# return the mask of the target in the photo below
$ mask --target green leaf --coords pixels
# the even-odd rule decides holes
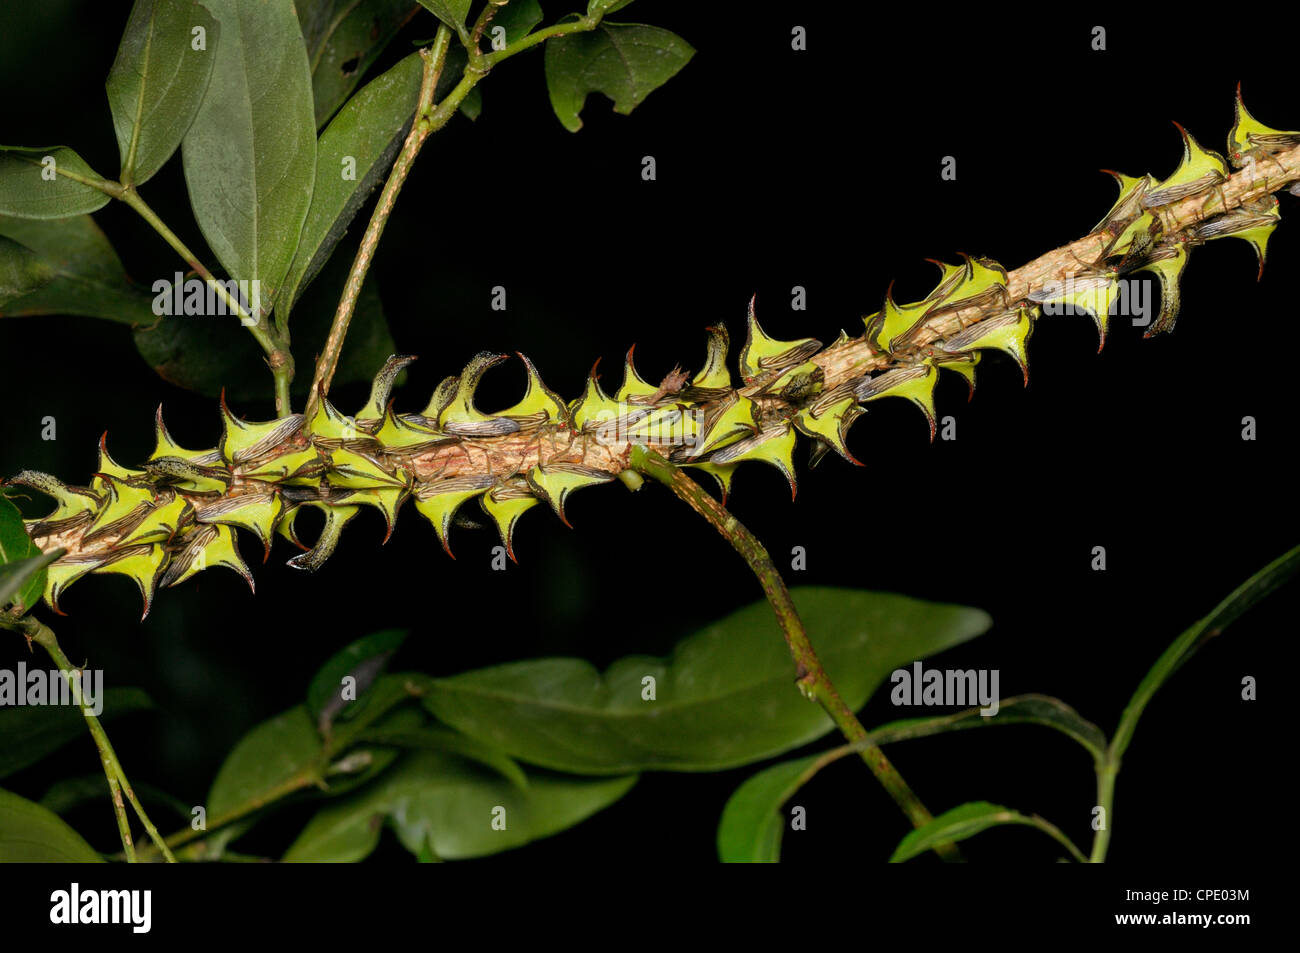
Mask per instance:
[[[236,744],[220,768],[207,797],[206,808],[208,825],[213,825],[225,815],[255,800],[270,800],[279,791],[298,788],[304,779],[316,780],[323,745],[306,707],[300,705],[255,726]],[[254,818],[246,818],[216,831],[207,841],[211,857],[219,856],[226,846],[252,826]]]
[[[426,725],[417,728],[401,729],[390,729],[382,727],[366,730],[360,734],[358,741],[362,743],[413,749],[449,752],[480,763],[492,769],[519,788],[527,788],[527,777],[517,763],[499,750],[447,728]]]
[[[327,737],[334,719],[361,700],[365,692],[384,669],[389,659],[400,647],[409,634],[408,630],[389,629],[369,634],[353,642],[327,660],[312,678],[307,695],[307,705],[321,734]],[[342,697],[343,679],[350,675],[354,680],[351,699],[346,700]]]
[[[383,823],[393,828],[402,844],[418,858],[426,846],[435,857],[450,860],[489,855],[511,849],[569,828],[620,799],[635,784],[636,776],[594,780],[562,777],[542,772],[530,774],[525,791],[465,759],[446,753],[420,752],[410,756],[372,784],[342,800],[328,804],[313,817],[283,857],[290,862],[354,862],[364,858],[377,846]],[[504,808],[505,830],[494,830],[492,824],[496,808]]]
[[[299,0],[295,3],[311,68],[316,128],[323,126],[345,101],[379,55],[419,7],[414,0]]]
[[[488,37],[491,38],[492,29],[499,26],[505,29],[504,43],[509,45],[527,36],[545,16],[538,0],[512,0],[506,6],[498,9],[488,27]]]
[[[0,789],[0,863],[102,863],[100,855],[73,829],[48,809],[6,790]]]
[[[1123,714],[1111,743],[1111,756],[1117,765],[1128,746],[1142,712],[1163,683],[1208,640],[1218,635],[1244,613],[1300,572],[1300,545],[1284,554],[1250,577],[1221,602],[1214,610],[1182,633],[1158,659],[1135,691]]]
[[[136,0],[106,83],[121,160],[121,183],[142,184],[152,177],[176,151],[197,114],[212,73],[220,27],[205,7],[187,0]],[[194,30],[202,28],[203,48],[196,50]]]
[[[1101,730],[1060,699],[1040,694],[1028,694],[1001,700],[997,715],[983,716],[977,707],[949,715],[893,721],[870,731],[870,742],[880,745],[973,728],[1014,724],[1037,724],[1057,730],[1078,742],[1098,761],[1104,758],[1107,741]]]
[[[525,762],[582,774],[606,774],[650,770],[706,771],[727,768],[772,757],[820,737],[833,728],[820,709],[802,697],[794,685],[794,666],[768,603],[758,601],[680,643],[669,660],[637,655],[616,661],[603,675],[581,659],[554,658],[520,662],[433,680],[423,701],[440,720]],[[850,708],[859,709],[894,669],[969,640],[987,630],[991,619],[979,610],[857,590],[801,586],[791,593],[825,668]],[[657,699],[642,701],[644,677],[654,676]]]
[[[1042,830],[1065,847],[1077,861],[1086,862],[1085,858],[1075,845],[1056,827],[1037,815],[1027,816],[1005,807],[983,801],[969,802],[935,817],[931,822],[908,833],[902,840],[890,859],[891,863],[903,862],[926,852],[941,842],[959,842],[994,826],[1010,824],[1026,825]]]
[[[100,802],[110,794],[104,774],[100,772],[60,780],[50,786],[39,802],[44,807],[60,815],[64,815],[83,804]],[[155,804],[166,808],[180,818],[188,822],[192,817],[190,805],[178,798],[148,783],[132,781],[132,789],[141,801],[147,805]]]
[[[90,168],[76,152],[65,146],[38,148],[0,146],[0,214],[35,219],[53,219],[93,212],[107,204],[111,197],[99,187],[109,184]]]
[[[32,705],[16,706],[7,703],[0,707],[0,736],[6,740],[0,748],[0,777],[6,777],[40,761],[74,739],[89,735],[84,716],[76,705]],[[103,706],[99,719],[102,723],[132,712],[151,709],[155,706],[147,694],[136,688],[111,688],[104,691]],[[52,665],[45,673],[58,670]],[[28,665],[29,672],[37,667]],[[87,751],[91,750],[87,736]]]
[[[552,106],[557,116],[566,129],[575,132],[583,126],[579,115],[590,92],[601,92],[613,100],[615,113],[628,114],[654,90],[674,76],[693,57],[694,49],[681,38],[667,30],[647,25],[601,23],[595,30],[552,38],[546,43],[545,70]]]
[[[290,0],[207,0],[222,29],[211,80],[198,114],[183,140],[183,164],[194,214],[206,241],[233,280],[256,282],[261,313],[270,312],[295,252],[314,188],[316,139],[311,80],[303,38]]]
[[[55,277],[54,269],[38,255],[21,244],[0,235],[0,308],[48,284]]]
[[[217,397],[223,387],[231,403],[266,400],[268,378],[262,352],[235,317],[168,316],[147,328],[136,329],[133,336],[138,351],[163,380],[210,397]],[[376,370],[397,349],[383,313],[373,274],[363,285],[335,377],[335,385],[372,380]],[[301,299],[296,314],[292,348],[299,367],[310,368],[313,356],[321,352],[351,264],[351,255],[333,258]],[[304,398],[310,386],[311,373],[298,373],[290,391],[295,398]]]
[[[21,560],[0,564],[0,608],[16,603],[21,613],[26,613],[35,605],[43,592],[47,566],[64,555],[67,551],[59,546],[47,552]]]
[[[358,210],[387,173],[403,143],[418,104],[424,62],[416,52],[367,85],[347,103],[319,138],[314,192],[297,250],[285,279],[280,308],[287,311],[316,276],[346,232]]]
[[[454,29],[463,41],[469,36],[466,27],[466,20],[470,6],[470,0],[419,0],[419,3],[441,21]]]
[[[589,0],[588,7],[588,16],[593,15],[599,12],[604,16],[617,11],[631,4],[634,0]]]
[[[11,602],[15,602],[28,609],[39,600],[43,592],[45,577],[42,564],[32,570],[32,560],[42,556],[42,552],[31,539],[17,507],[8,498],[0,497],[0,609]]]
[[[151,324],[158,319],[153,310],[153,297],[131,282],[111,244],[89,214],[53,220],[33,220],[0,215],[0,235],[18,243],[38,258],[53,277],[44,286],[5,304],[0,293],[0,316],[59,314],[95,317],[131,324]]]
[[[779,812],[782,806],[806,782],[805,774],[825,755],[814,755],[777,764],[757,773],[741,784],[726,802],[717,832],[717,848],[720,861],[728,863],[774,863],[779,861],[781,843],[786,821]]]

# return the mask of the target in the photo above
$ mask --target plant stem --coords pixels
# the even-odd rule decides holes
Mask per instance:
[[[317,360],[305,414],[308,419],[313,416],[321,397],[328,393],[360,291],[397,198],[419,152],[430,135],[444,127],[469,93],[494,65],[553,37],[592,30],[600,23],[601,14],[586,16],[537,31],[516,41],[502,50],[484,55],[477,48],[477,40],[490,17],[485,9],[471,36],[467,30],[461,38],[467,49],[468,61],[460,81],[435,108],[432,100],[451,39],[451,30],[445,24],[440,26],[431,46],[420,51],[424,61],[424,72],[416,118],[390,173],[356,254],[323,351]]]
[[[630,453],[633,468],[665,485],[717,529],[740,554],[757,577],[776,615],[796,665],[796,682],[804,696],[818,701],[849,742],[858,744],[860,756],[914,826],[919,828],[934,818],[879,747],[868,740],[868,732],[843,700],[822,666],[806,633],[787,589],[765,548],[748,530],[701,486],[658,454],[642,445],[635,445]],[[947,861],[960,860],[955,843],[947,842],[935,846],[935,851]]]
[[[1089,863],[1104,863],[1109,844],[1115,788],[1119,765],[1118,759],[1112,755],[1113,746],[1107,752],[1106,760],[1097,767],[1097,803],[1103,810],[1102,819],[1104,824],[1095,833]]]
[[[431,46],[420,51],[424,64],[421,88],[414,122],[395,161],[367,227],[353,262],[323,351],[317,361],[305,412],[307,419],[311,419],[322,396],[328,392],[354,310],[376,249],[401,189],[423,144],[433,132],[445,125],[453,110],[445,113],[435,126],[430,115],[434,92],[444,64],[451,37],[451,30],[444,23],[439,28]],[[462,100],[468,89],[459,95]]]
[[[226,289],[144,201],[133,187],[123,187],[111,193],[136,211],[185,261],[221,299],[226,306],[250,332],[265,353],[274,381],[277,416],[284,417],[291,413],[289,387],[294,375],[294,365],[287,333],[271,328],[263,315],[252,316]]]
[[[53,631],[35,619],[23,622],[23,630],[29,640],[40,644],[52,658],[68,683],[74,701],[81,710],[93,739],[99,751],[108,781],[126,857],[129,862],[134,862],[136,857],[122,799],[123,792],[131,804],[146,830],[168,862],[174,863],[175,859],[135,795],[123,768],[98,718],[84,705],[80,687],[80,672],[71,663],[61,649]]]

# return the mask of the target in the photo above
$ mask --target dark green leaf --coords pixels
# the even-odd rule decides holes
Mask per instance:
[[[418,9],[416,0],[297,0],[295,5],[306,45],[312,77],[316,127],[322,127],[345,101],[382,51]]]
[[[571,132],[583,127],[579,117],[589,92],[601,92],[613,100],[616,113],[628,114],[654,90],[675,75],[693,57],[694,49],[681,38],[667,30],[647,25],[601,23],[595,30],[553,38],[546,43],[545,70],[552,106],[561,123]]]
[[[100,855],[74,830],[49,809],[0,788],[0,863],[102,863]]]
[[[270,311],[296,249],[313,191],[316,138],[310,74],[303,37],[289,0],[208,0],[208,5],[220,23],[221,34],[210,84],[197,116],[183,140],[184,169],[195,217],[211,249],[234,280],[259,282],[255,293],[263,313]]]
[[[599,12],[605,15],[615,12],[631,4],[634,0],[589,0],[588,7],[588,15],[593,15]]]
[[[1118,763],[1127,748],[1142,712],[1161,686],[1205,641],[1218,635],[1239,617],[1276,589],[1292,579],[1300,569],[1300,545],[1287,552],[1253,575],[1229,595],[1208,615],[1183,632],[1157,660],[1130,699],[1111,743],[1113,759]]]
[[[466,21],[470,6],[470,0],[419,0],[420,4],[432,13],[441,21],[456,30],[457,34],[463,38],[467,36]]]
[[[375,848],[385,822],[394,829],[401,843],[417,858],[427,845],[438,858],[450,860],[494,854],[551,835],[576,824],[621,798],[636,782],[636,776],[591,780],[556,776],[543,772],[531,773],[524,791],[501,777],[455,755],[436,752],[418,752],[408,757],[372,784],[346,798],[323,807],[307,825],[283,858],[290,862],[351,862],[363,859]],[[494,808],[505,809],[505,830],[493,830],[492,823]]]
[[[527,777],[517,763],[497,749],[450,729],[427,725],[416,728],[406,729],[375,728],[367,730],[360,735],[358,742],[404,748],[447,752],[459,755],[489,767],[518,787],[523,788],[527,786]]]
[[[26,611],[41,598],[45,580],[45,573],[39,564],[32,573],[30,560],[41,558],[42,553],[29,536],[19,510],[9,499],[0,497],[0,570],[8,567],[8,571],[0,575],[0,609],[11,602],[21,604]]]
[[[527,36],[543,18],[544,14],[538,0],[512,0],[506,6],[497,10],[488,28],[488,36],[491,40],[492,29],[496,27],[503,27],[505,31],[504,40],[505,45],[509,45]]]
[[[581,659],[554,658],[514,663],[433,680],[424,701],[441,721],[527,762],[582,774],[623,773],[644,770],[718,770],[772,757],[820,737],[833,727],[820,708],[804,699],[794,686],[794,667],[768,603],[758,601],[682,642],[669,660],[636,655],[615,662],[603,675]],[[929,603],[897,595],[803,586],[792,593],[813,644],[847,704],[857,710],[894,669],[981,635],[991,623],[986,613],[965,607]],[[657,701],[642,701],[643,677],[655,677]]]
[[[42,595],[46,577],[45,569],[50,564],[63,556],[67,550],[57,547],[48,552],[25,559],[0,564],[0,607],[16,604],[22,614],[31,610]]]
[[[176,151],[196,115],[210,79],[219,37],[219,26],[205,7],[187,0],[136,0],[106,84],[121,160],[121,183],[142,184],[152,177]],[[201,28],[204,48],[196,50],[194,30]]]
[[[105,180],[91,169],[76,152],[66,146],[36,147],[31,148],[0,146],[0,214],[35,219],[53,219],[93,212],[107,204],[111,197],[94,183],[105,184]]]
[[[105,775],[101,772],[61,780],[51,785],[39,802],[42,806],[60,815],[65,815],[82,804],[102,802],[110,794]],[[132,787],[134,792],[146,806],[156,805],[164,807],[187,822],[191,819],[192,806],[178,798],[150,784],[132,780]]]
[[[254,727],[238,742],[218,771],[205,805],[209,825],[215,825],[223,816],[256,800],[271,800],[277,792],[300,788],[305,778],[308,784],[315,776],[324,748],[306,706],[298,706]],[[218,830],[206,841],[212,858],[219,856],[225,846],[243,834],[252,824],[252,819],[245,819]]]
[[[157,320],[153,310],[153,297],[130,281],[110,243],[89,215],[50,220],[32,220],[0,215],[0,233],[39,257],[43,268],[51,271],[52,279],[42,287],[5,304],[0,300],[0,316],[59,314],[98,317],[125,323],[150,324]]]
[[[360,698],[383,670],[392,654],[398,650],[408,635],[408,630],[391,629],[369,634],[355,641],[334,655],[317,671],[308,688],[307,705],[322,735],[328,736],[331,725],[336,717]],[[355,682],[349,687],[350,697],[346,699],[342,696],[343,679],[350,675]]]
[[[774,765],[752,776],[739,786],[726,803],[717,832],[717,847],[720,861],[731,863],[774,863],[779,861],[781,843],[786,821],[780,812],[781,806],[804,784],[804,776],[823,755],[814,755]]]
[[[973,728],[1012,724],[1037,724],[1055,729],[1074,739],[1099,760],[1104,757],[1107,740],[1099,728],[1079,715],[1074,709],[1059,699],[1047,695],[1029,694],[1002,700],[996,715],[982,716],[978,707],[952,714],[927,718],[908,719],[891,722],[872,730],[869,735],[872,743],[879,745]]]
[[[906,834],[890,859],[891,863],[903,862],[928,851],[941,842],[959,842],[994,826],[1009,824],[1027,825],[1043,831],[1067,848],[1076,860],[1086,863],[1086,858],[1055,826],[1035,815],[1027,816],[1005,807],[982,801],[967,803],[935,817],[931,822]]]
[[[53,267],[38,255],[20,243],[0,235],[0,310],[12,301],[18,299],[48,284],[56,276]]]
[[[14,706],[8,701],[0,709],[0,736],[6,740],[0,748],[0,777],[6,777],[41,760],[75,738],[86,736],[86,756],[94,759],[84,715],[76,705],[34,705]],[[104,722],[134,711],[153,709],[153,702],[142,690],[134,688],[112,688],[105,690],[100,721]],[[51,666],[45,673],[46,677],[58,668]],[[29,672],[37,667],[28,665]]]
[[[411,55],[368,84],[346,104],[321,136],[318,144],[314,194],[295,256],[285,279],[281,308],[289,311],[309,282],[313,280],[344,235],[357,212],[388,171],[407,134],[419,100],[423,63],[419,53]]]
[[[231,402],[266,400],[269,395],[270,378],[260,349],[235,317],[228,316],[163,317],[155,326],[134,331],[137,350],[163,379],[184,388],[215,398],[224,387]],[[351,248],[346,256],[334,256],[300,301],[295,320],[293,350],[299,369],[290,391],[295,398],[304,399],[311,383],[311,359],[322,349],[351,264]],[[363,284],[334,381],[335,385],[371,380],[396,347],[382,310],[373,275]]]

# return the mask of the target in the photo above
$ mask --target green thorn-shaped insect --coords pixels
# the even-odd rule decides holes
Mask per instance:
[[[1234,167],[1241,168],[1252,162],[1265,158],[1271,159],[1277,154],[1300,145],[1300,132],[1275,130],[1260,123],[1248,112],[1242,99],[1240,81],[1237,86],[1235,105],[1235,120],[1228,137],[1228,155]]]
[[[523,514],[540,502],[525,479],[514,478],[496,487],[479,497],[480,504],[485,513],[492,519],[496,526],[507,554],[513,562],[518,562],[513,549],[513,535],[517,522]]]
[[[1218,153],[1204,149],[1179,123],[1173,122],[1183,139],[1183,156],[1178,167],[1172,175],[1142,197],[1143,208],[1155,208],[1167,205],[1217,185],[1226,179],[1230,171],[1226,160]]]
[[[560,463],[546,465],[539,463],[531,468],[526,475],[528,485],[538,497],[550,505],[556,514],[566,526],[572,527],[565,514],[565,505],[570,494],[580,489],[612,481],[616,477],[610,473],[581,465]]]
[[[1028,308],[1022,307],[1016,310],[992,317],[971,326],[941,343],[942,350],[952,354],[963,354],[984,349],[997,349],[1011,356],[1021,367],[1024,386],[1028,384],[1027,342],[1033,327],[1033,316]],[[935,362],[941,367],[960,368],[940,361]],[[971,388],[973,393],[973,364],[971,370]]]
[[[787,480],[794,500],[797,490],[793,459],[793,454],[796,442],[794,427],[787,423],[780,424],[728,445],[712,454],[709,462],[717,466],[736,465],[746,460],[758,461],[776,467]]]
[[[847,434],[854,421],[866,411],[857,405],[856,393],[831,401],[832,395],[827,394],[809,407],[802,409],[794,418],[795,426],[803,433],[817,440],[813,452],[814,459],[810,458],[810,465],[816,465],[828,448],[833,449],[846,460],[855,465],[864,465],[848,451],[846,443]]]
[[[1180,306],[1180,282],[1190,255],[1184,243],[1176,243],[1163,248],[1136,271],[1149,271],[1157,276],[1161,289],[1161,307],[1158,316],[1144,333],[1144,338],[1149,338],[1156,334],[1171,331],[1175,325]]]
[[[751,298],[748,311],[747,338],[739,356],[739,367],[742,379],[746,385],[752,384],[765,377],[767,385],[771,386],[785,371],[803,364],[821,348],[820,342],[812,338],[793,341],[779,341],[768,336],[757,322],[755,310],[755,298]]]
[[[449,545],[449,532],[457,510],[467,501],[484,493],[496,482],[493,476],[473,476],[455,478],[423,486],[416,490],[414,496],[416,509],[430,521],[444,550],[450,558],[455,558]]]
[[[164,588],[177,585],[203,570],[218,566],[228,568],[242,576],[255,593],[255,585],[252,575],[238,551],[234,532],[228,525],[210,524],[199,528],[188,536],[184,548],[173,554],[160,583]]]
[[[936,431],[934,392],[938,376],[933,358],[928,358],[920,363],[895,369],[861,381],[856,388],[857,399],[863,403],[887,397],[899,397],[909,400],[923,412],[928,424],[932,442]]]

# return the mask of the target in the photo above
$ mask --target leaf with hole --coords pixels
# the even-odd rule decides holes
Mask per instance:
[[[347,99],[378,57],[419,8],[415,0],[297,0],[295,6],[302,30],[311,70],[316,127],[322,127]]]
[[[546,42],[545,71],[552,106],[561,123],[571,132],[583,127],[579,115],[590,92],[601,92],[613,100],[615,112],[627,115],[654,90],[669,80],[689,62],[695,51],[685,40],[669,31],[648,25],[601,23],[592,31],[556,37]]]

